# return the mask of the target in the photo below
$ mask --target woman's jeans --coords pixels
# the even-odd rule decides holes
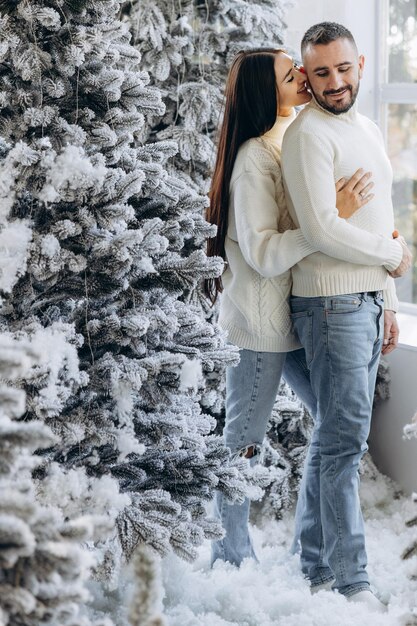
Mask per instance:
[[[296,535],[299,534],[302,570],[314,586],[335,577],[333,588],[347,596],[369,588],[363,521],[359,498],[359,463],[367,447],[375,383],[383,336],[383,302],[380,291],[328,297],[309,298],[291,297],[292,322],[304,348],[314,396],[317,398],[317,413],[296,513]],[[292,386],[291,375],[284,375]]]
[[[226,446],[230,448],[232,454],[245,456],[249,448],[253,448],[253,455],[250,461],[251,465],[259,462],[261,449],[267,426],[277,394],[286,353],[258,352],[240,349],[240,361],[237,367],[229,367],[226,372],[226,421],[223,435]],[[249,533],[248,526],[250,500],[246,498],[243,504],[230,504],[219,490],[214,500],[214,514],[221,522],[226,533],[224,538],[218,541],[212,542],[212,564],[217,559],[225,560],[239,566],[244,558],[251,557],[256,559]],[[311,411],[315,411],[315,400],[312,394],[303,351],[299,350],[291,362],[290,369],[301,369],[298,376],[297,393]]]

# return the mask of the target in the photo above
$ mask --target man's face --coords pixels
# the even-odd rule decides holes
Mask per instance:
[[[308,84],[318,103],[325,109],[336,115],[344,113],[350,109],[356,100],[359,88],[359,82],[362,77],[364,62],[364,56],[358,56],[355,46],[347,38],[340,38],[325,45],[309,45],[303,53],[303,63],[308,79]]]

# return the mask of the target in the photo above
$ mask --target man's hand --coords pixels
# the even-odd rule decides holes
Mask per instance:
[[[394,278],[397,278],[402,276],[410,269],[412,260],[412,255],[403,237],[399,235],[396,239],[400,242],[403,248],[403,255],[402,260],[399,266],[393,271],[388,273]]]
[[[384,335],[383,346],[381,351],[382,355],[386,355],[393,351],[397,347],[399,338],[399,328],[395,312],[388,310],[384,310]]]

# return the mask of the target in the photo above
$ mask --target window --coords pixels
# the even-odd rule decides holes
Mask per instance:
[[[397,293],[402,302],[417,305],[417,4],[416,0],[383,0],[382,4],[381,19],[383,36],[381,53],[385,56],[382,71],[380,97],[381,126],[385,133],[388,152],[394,170],[393,197],[396,226],[412,248],[414,257],[414,265],[411,272],[401,279],[397,280]]]

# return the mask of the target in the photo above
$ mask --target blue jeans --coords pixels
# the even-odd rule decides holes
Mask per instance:
[[[301,568],[314,586],[335,577],[334,589],[347,596],[369,588],[363,521],[358,493],[359,483],[358,469],[360,460],[367,448],[374,389],[383,336],[383,303],[380,292],[371,292],[327,297],[309,298],[291,297],[291,305],[293,324],[304,348],[314,396],[317,398],[317,413],[296,515],[296,534],[298,529],[301,548]]]
[[[278,390],[286,353],[256,352],[241,348],[239,365],[226,369],[226,420],[223,435],[225,444],[231,451],[232,455],[245,455],[248,448],[252,446],[254,455],[250,460],[251,465],[258,462],[265,433]],[[212,542],[212,564],[218,558],[239,566],[244,558],[251,557],[256,559],[248,529],[250,501],[247,497],[242,504],[230,504],[222,492],[217,491],[214,502],[214,514],[221,522],[226,534],[222,540]]]
[[[280,353],[258,352],[240,349],[240,361],[237,367],[229,367],[226,372],[226,421],[223,435],[226,446],[230,448],[232,454],[245,456],[248,448],[252,447],[254,455],[250,460],[251,465],[259,462],[261,449],[266,432],[267,426],[278,391],[284,360],[292,355],[288,369],[298,381],[294,389],[313,415],[315,414],[315,399],[311,390],[308,370],[305,364],[304,351],[300,350],[290,354]],[[248,529],[250,500],[246,498],[243,504],[230,504],[222,492],[217,491],[214,502],[214,514],[221,522],[226,533],[224,538],[219,541],[212,542],[212,564],[217,559],[225,560],[239,566],[244,558],[249,557],[256,559]]]
[[[294,537],[291,549],[292,554],[300,553],[301,549],[300,540],[303,514],[309,505],[320,499],[318,463],[319,456],[318,452],[317,429],[313,431],[306,457],[302,478],[299,488],[295,518]],[[285,381],[302,401],[315,421],[317,417],[317,401],[311,387],[310,372],[306,362],[306,357],[304,348],[287,354],[285,365],[283,371],[283,377]],[[319,515],[314,531],[319,538],[318,542],[321,548],[313,576],[310,582],[312,586],[319,585],[335,578],[329,567],[324,554],[322,537],[321,520]],[[316,467],[316,473],[312,469]]]

